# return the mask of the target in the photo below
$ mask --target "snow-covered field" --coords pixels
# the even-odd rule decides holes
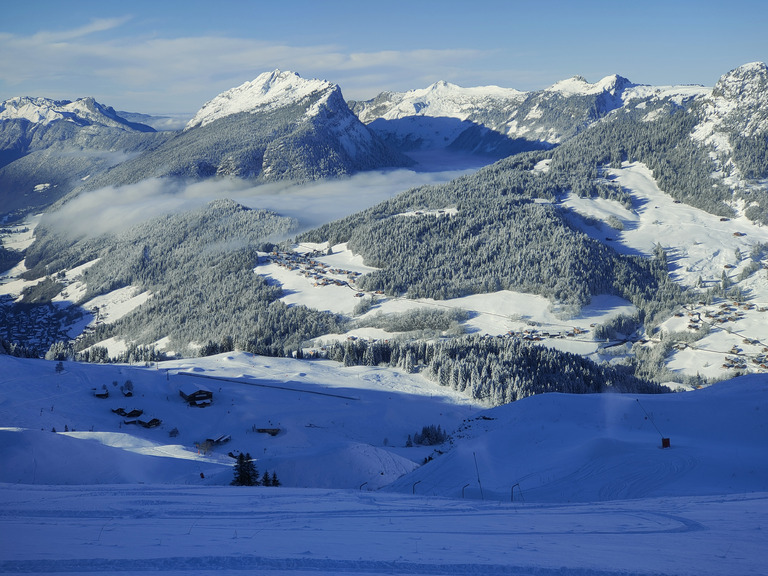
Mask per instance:
[[[641,163],[632,163],[608,171],[608,176],[616,180],[632,195],[633,208],[627,209],[614,201],[599,198],[587,199],[571,196],[563,203],[578,213],[599,220],[598,226],[581,224],[584,230],[620,252],[650,256],[658,243],[666,250],[671,276],[684,286],[694,287],[700,284],[705,288],[721,282],[724,272],[731,284],[742,289],[745,301],[719,300],[715,303],[690,306],[660,326],[665,333],[692,333],[708,326],[706,336],[695,342],[682,343],[673,350],[666,363],[670,369],[681,374],[718,378],[728,377],[737,370],[763,372],[768,339],[768,278],[762,246],[768,244],[768,229],[753,223],[743,216],[725,219],[678,202],[659,189],[649,169]],[[742,273],[748,266],[758,264],[758,269],[750,275],[740,279]],[[609,221],[620,221],[623,229],[619,230],[607,225]],[[727,305],[729,314],[721,314]]]
[[[753,375],[694,392],[658,396],[546,394],[489,410],[415,376],[378,368],[342,368],[336,363],[229,354],[146,367],[65,364],[58,374],[54,362],[0,357],[0,535],[0,572],[9,574],[162,573],[373,574],[648,574],[733,575],[763,574],[768,557],[763,531],[768,529],[768,463],[765,440],[768,436],[768,376]],[[283,487],[232,487],[231,451],[249,451],[259,469],[277,472]],[[452,434],[452,442],[441,446],[405,448],[405,439],[426,424],[439,424]],[[187,382],[213,390],[213,405],[203,408],[187,407],[177,391]],[[156,429],[127,424],[112,409],[144,409],[143,417],[163,420]],[[196,443],[225,433],[231,441],[199,455]],[[130,378],[135,395],[124,398],[119,389]],[[253,431],[262,428],[280,428],[276,436]],[[107,399],[92,396],[106,384]],[[670,438],[672,447],[661,449],[661,436]]]
[[[621,298],[609,295],[595,296],[591,304],[574,313],[562,313],[545,297],[505,290],[500,292],[443,300],[424,298],[414,299],[359,292],[349,273],[365,274],[375,269],[365,265],[361,257],[351,252],[344,243],[331,247],[332,255],[322,255],[328,248],[327,244],[302,244],[294,247],[295,254],[301,255],[299,260],[287,260],[285,253],[274,256],[265,255],[255,271],[282,286],[286,294],[281,299],[287,304],[297,304],[350,316],[361,298],[374,298],[376,302],[369,311],[358,317],[362,320],[378,315],[400,314],[419,308],[460,309],[469,313],[469,318],[462,323],[464,332],[495,335],[528,331],[534,326],[537,333],[566,334],[578,327],[580,334],[571,334],[562,338],[548,338],[540,340],[542,344],[565,351],[587,355],[596,353],[601,345],[589,334],[591,326],[605,322],[619,314],[631,315],[637,311],[631,303]],[[376,328],[353,328],[342,334],[330,334],[317,338],[317,342],[327,342],[354,337],[385,339],[399,335]]]
[[[672,278],[687,286],[696,286],[700,276],[706,287],[720,281],[723,271],[735,278],[749,261],[752,248],[758,244],[768,243],[768,229],[753,223],[743,216],[731,219],[722,219],[697,208],[676,202],[672,197],[659,189],[649,169],[641,163],[626,164],[620,169],[610,169],[607,174],[632,195],[633,207],[628,210],[616,202],[599,198],[589,199],[570,196],[564,204],[577,212],[604,221],[614,215],[623,225],[623,230],[616,230],[606,227],[601,230],[587,229],[588,233],[607,242],[620,253],[652,255],[655,244],[660,244],[667,252]],[[755,289],[761,299],[768,301],[768,281],[763,273],[763,280]],[[738,248],[742,257],[737,260],[735,253]],[[611,240],[605,240],[607,230]]]

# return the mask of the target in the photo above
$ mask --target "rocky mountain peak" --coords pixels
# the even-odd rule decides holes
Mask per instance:
[[[768,66],[761,62],[753,62],[741,66],[721,76],[713,90],[713,96],[735,101],[742,101],[746,99],[764,98],[768,101]]]
[[[340,91],[337,85],[324,80],[303,78],[296,72],[276,70],[263,73],[253,80],[219,94],[204,105],[187,125],[185,129],[203,126],[223,117],[239,113],[273,109],[294,104],[310,96]]]

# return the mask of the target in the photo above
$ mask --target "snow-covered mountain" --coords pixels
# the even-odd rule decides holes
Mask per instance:
[[[45,207],[60,198],[80,182],[119,163],[165,138],[149,126],[124,119],[112,108],[102,104],[89,97],[72,101],[25,97],[15,97],[0,103],[0,204],[3,213]]]
[[[768,133],[768,66],[761,62],[753,62],[739,67],[723,75],[718,81],[709,96],[704,99],[702,108],[705,121],[699,126],[696,136],[701,139],[718,132],[738,132],[747,137]]]
[[[758,169],[755,175],[751,166],[739,165],[738,160],[745,160],[744,156],[754,156],[750,152],[758,154],[765,149],[765,144],[768,133],[768,67],[762,61],[743,65],[725,74],[719,79],[714,88],[701,102],[697,112],[701,118],[692,135],[694,139],[713,149],[713,156],[720,161],[720,167],[727,165],[731,160],[735,151],[739,157],[736,164],[741,170],[741,176],[760,177],[762,171]],[[744,150],[744,141],[754,150]],[[759,150],[761,142],[763,150]]]
[[[170,176],[196,179],[214,176],[233,176],[263,181],[286,180],[308,181],[320,178],[344,175],[365,170],[409,165],[411,161],[386,145],[350,112],[337,85],[321,80],[306,80],[294,73],[275,70],[217,96],[203,106],[182,132],[147,154],[128,161],[88,184],[88,188],[133,183],[146,178]]]
[[[327,100],[331,93],[339,91],[339,87],[325,80],[315,79],[304,79],[298,74],[294,72],[275,70],[260,75],[255,79],[218,95],[206,103],[187,124],[186,129],[203,126],[222,118],[243,112],[256,113],[287,106],[297,101],[318,96]],[[306,115],[311,116],[309,109]]]
[[[509,117],[525,98],[525,92],[492,86],[465,88],[444,81],[440,81],[424,89],[417,89],[406,92],[383,92],[372,100],[349,102],[350,107],[364,123],[390,143],[405,151],[459,147],[479,154],[500,155],[514,152],[502,134],[504,120]],[[462,138],[467,141],[459,146]]]
[[[370,101],[352,102],[352,106],[362,121],[368,124],[377,119],[394,120],[412,116],[425,116],[455,118],[461,120],[466,120],[477,114],[479,109],[483,109],[489,112],[493,109],[502,110],[522,101],[526,94],[517,90],[490,86],[466,88],[440,80],[425,89],[417,89],[402,93],[385,92]]]
[[[40,97],[15,97],[0,103],[0,122],[12,120],[25,120],[33,124],[41,126],[48,126],[55,122],[64,120],[79,126],[102,126],[127,130],[135,130],[143,132],[152,132],[152,128],[143,124],[131,122],[122,117],[111,107],[100,104],[92,97],[81,98],[74,101],[63,100],[59,101]]]
[[[92,98],[83,98],[73,101],[26,97],[15,97],[0,103],[0,168],[18,159],[31,152],[43,150],[59,145],[82,148],[120,148],[115,141],[128,133],[152,133],[154,129],[146,125],[128,121],[117,114],[113,108],[100,104]]]
[[[527,92],[493,86],[466,88],[440,81],[426,88],[400,93],[384,92],[372,100],[348,103],[352,110],[377,133],[403,150],[434,149],[444,148],[498,156],[534,148],[547,148],[560,143],[608,113],[633,101],[667,99],[679,104],[709,93],[707,89],[696,86],[654,87],[634,84],[622,76],[610,75],[593,84],[578,76],[561,81],[543,90]]]

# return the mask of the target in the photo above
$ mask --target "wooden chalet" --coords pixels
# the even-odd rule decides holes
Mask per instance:
[[[212,403],[213,392],[204,387],[191,383],[187,383],[181,387],[179,391],[180,396],[191,406],[206,406]]]
[[[212,438],[206,438],[206,442],[212,445],[220,445],[229,442],[231,439],[231,435],[227,434],[223,434]]]

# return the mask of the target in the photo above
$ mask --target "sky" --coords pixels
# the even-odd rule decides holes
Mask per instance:
[[[19,95],[71,100],[88,95],[119,110],[157,114],[194,112],[215,95],[277,68],[338,83],[347,99],[370,99],[383,90],[402,91],[424,87],[441,79],[463,86],[495,85],[522,90],[540,89],[577,74],[593,82],[616,72],[639,84],[700,84],[711,87],[721,75],[746,62],[768,61],[768,37],[763,26],[768,19],[768,3],[763,0],[731,0],[725,6],[718,0],[648,0],[638,3],[591,0],[463,0],[370,2],[331,0],[248,1],[244,0],[135,0],[128,2],[38,0],[34,2],[3,2],[0,24],[0,101]]]

